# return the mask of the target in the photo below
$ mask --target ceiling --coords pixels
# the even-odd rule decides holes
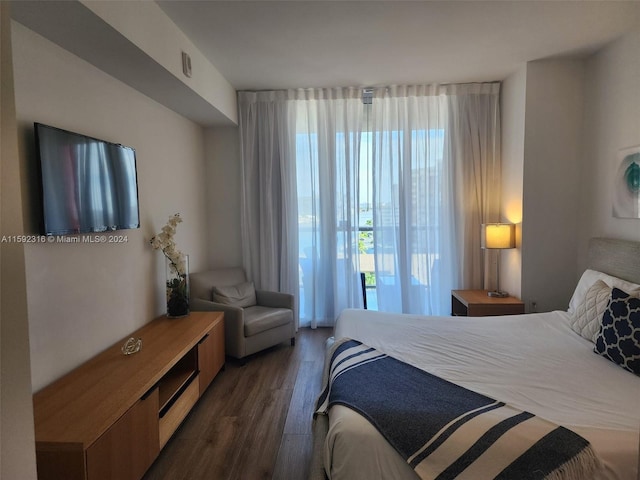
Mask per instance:
[[[502,80],[527,61],[557,57],[586,56],[640,24],[640,1],[518,1],[310,1],[215,1],[157,0],[164,11],[236,89],[249,90],[341,86],[370,86],[396,84],[445,83]]]

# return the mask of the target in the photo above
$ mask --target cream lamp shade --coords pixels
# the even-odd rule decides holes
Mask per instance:
[[[515,248],[515,224],[499,223],[492,223],[488,224],[482,224],[481,245],[482,249],[498,249],[496,261],[496,290],[487,292],[487,296],[502,298],[509,296],[507,292],[500,290],[500,281],[499,274],[500,270],[499,261],[500,250]]]
[[[515,224],[498,223],[482,224],[481,247],[485,249],[506,249],[515,248]]]

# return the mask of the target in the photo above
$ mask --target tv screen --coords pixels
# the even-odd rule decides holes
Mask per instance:
[[[40,169],[43,211],[43,235],[77,234],[139,228],[139,215],[135,150],[130,147],[104,141],[35,122],[35,137]]]

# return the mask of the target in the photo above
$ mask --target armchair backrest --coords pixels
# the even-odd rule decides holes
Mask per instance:
[[[189,276],[190,285],[189,286],[191,299],[199,298],[211,301],[212,297],[212,288],[215,286],[233,286],[247,281],[243,268],[239,267],[230,267],[211,270],[203,272],[191,273]]]

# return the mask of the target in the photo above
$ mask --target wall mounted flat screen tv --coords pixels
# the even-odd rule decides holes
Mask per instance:
[[[49,235],[77,234],[139,228],[139,213],[135,149],[129,147],[104,141],[35,122],[35,137],[41,181],[43,213],[42,234]]]

